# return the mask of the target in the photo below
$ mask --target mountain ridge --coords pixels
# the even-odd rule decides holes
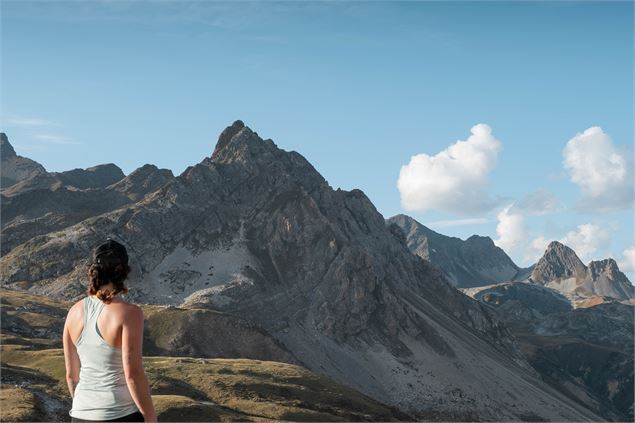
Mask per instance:
[[[137,301],[205,308],[238,315],[261,326],[309,369],[318,371],[415,416],[434,415],[443,420],[524,420],[531,418],[566,420],[595,420],[598,416],[544,384],[518,351],[512,336],[486,307],[458,292],[445,280],[440,271],[413,254],[361,190],[334,190],[300,153],[280,150],[272,140],[264,140],[248,128],[235,123],[224,131],[211,155],[136,202],[86,219],[55,232],[35,236],[1,257],[0,280],[8,287],[65,298],[83,296],[85,264],[93,245],[108,234],[126,243],[133,258],[129,295]]]

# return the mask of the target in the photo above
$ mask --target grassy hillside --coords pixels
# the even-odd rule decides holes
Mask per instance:
[[[406,416],[353,390],[297,365],[264,360],[153,356],[143,358],[160,421],[261,421],[270,420],[317,421],[381,421],[408,420]],[[65,384],[63,355],[59,339],[64,317],[69,304],[40,297],[2,289],[2,345],[1,349],[2,381],[0,392],[0,420],[5,421],[69,421],[70,398]],[[163,312],[157,309],[150,314]]]

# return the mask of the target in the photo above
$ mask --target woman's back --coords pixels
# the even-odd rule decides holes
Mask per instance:
[[[76,336],[74,341],[81,364],[79,382],[76,388],[70,413],[72,417],[89,420],[105,420],[118,418],[136,412],[137,408],[127,386],[123,367],[121,345],[121,325],[125,309],[131,305],[123,303],[112,303],[106,307],[105,303],[93,296],[88,296],[80,303],[83,319],[78,312],[70,328],[71,336]],[[83,322],[80,329],[77,323]],[[100,322],[100,316],[106,318]]]
[[[146,375],[143,367],[142,350],[144,317],[142,309],[121,299],[118,295],[127,293],[128,289],[124,283],[131,269],[128,263],[128,256],[125,246],[109,238],[94,249],[92,259],[87,268],[88,284],[87,291],[88,297],[74,304],[68,312],[63,333],[63,343],[67,384],[74,403],[69,413],[74,421],[137,421],[156,422],[156,416]]]

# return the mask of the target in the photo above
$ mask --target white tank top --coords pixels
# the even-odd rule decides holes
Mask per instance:
[[[75,389],[70,416],[86,420],[109,420],[119,418],[138,411],[127,386],[123,369],[121,349],[113,347],[106,342],[102,337],[97,326],[97,320],[105,304],[94,296],[89,296],[84,299],[84,327],[76,343],[76,347],[81,363],[79,382]]]

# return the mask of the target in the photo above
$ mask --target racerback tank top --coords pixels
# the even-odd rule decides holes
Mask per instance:
[[[109,420],[119,418],[138,411],[127,386],[123,368],[121,349],[113,347],[106,342],[101,335],[97,326],[97,320],[104,307],[105,303],[93,296],[89,296],[84,299],[84,327],[76,343],[76,347],[81,363],[79,382],[75,389],[70,416],[86,420]]]

